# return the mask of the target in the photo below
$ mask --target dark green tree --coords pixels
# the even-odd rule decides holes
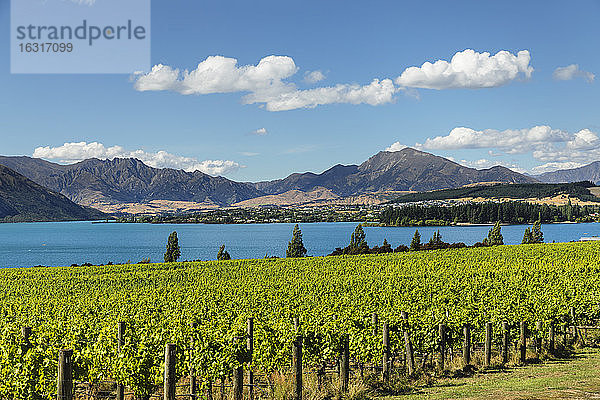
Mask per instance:
[[[293,229],[292,240],[288,243],[288,247],[286,251],[286,258],[291,258],[306,257],[307,251],[303,244],[302,235],[301,231],[297,223]]]
[[[363,229],[360,223],[355,229],[351,236],[350,244],[347,248],[349,254],[365,254],[369,252],[369,248],[366,240],[366,236]]]
[[[417,228],[413,237],[410,245],[410,249],[411,251],[415,251],[420,250],[421,246],[421,237],[419,232]]]
[[[437,230],[429,241],[429,245],[433,247],[438,246],[439,246],[444,243],[443,242],[441,238],[441,234],[440,234],[439,230]]]
[[[171,262],[175,262],[179,259],[181,255],[178,240],[177,232],[173,232],[169,235],[165,253],[164,256],[164,261],[168,263]]]
[[[381,250],[382,252],[387,253],[393,252],[393,250],[391,246],[387,241],[388,240],[384,238],[383,245],[382,243]]]
[[[531,231],[529,227],[528,226],[525,230],[524,235],[522,240],[522,244],[528,244],[532,243],[532,236]]]
[[[540,220],[539,220],[535,222],[531,231],[532,241],[532,243],[542,243],[544,242],[544,238],[543,233],[541,230],[541,224]]]
[[[231,258],[230,254],[225,250],[225,246],[224,244],[220,246],[217,256],[217,260],[230,260]]]
[[[498,222],[496,222],[493,228],[491,228],[488,234],[488,237],[484,239],[483,244],[489,246],[503,245],[503,237],[501,233],[501,228],[499,220]]]

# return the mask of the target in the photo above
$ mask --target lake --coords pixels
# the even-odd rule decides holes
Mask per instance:
[[[293,229],[293,224],[208,225],[198,224],[160,225],[77,222],[60,223],[34,223],[0,224],[0,267],[9,267],[42,265],[55,266],[88,263],[96,264],[136,262],[148,257],[154,262],[162,261],[168,235],[177,230],[182,250],[182,260],[215,260],[219,246],[224,243],[233,258],[261,258],[266,255],[283,257]],[[308,254],[317,256],[329,254],[337,247],[346,247],[357,223],[308,223],[300,225]],[[486,237],[490,226],[448,226],[444,227],[419,227],[423,243],[429,239],[438,228],[445,242],[463,242],[470,245]],[[546,224],[542,226],[546,242],[566,242],[578,239],[583,236],[600,236],[600,223],[580,224]],[[401,244],[409,245],[416,227],[366,227],[365,230],[370,247],[382,243],[385,237],[394,248]],[[505,244],[520,244],[526,225],[502,226]]]

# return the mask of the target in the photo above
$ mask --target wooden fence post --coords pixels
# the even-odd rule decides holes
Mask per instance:
[[[237,361],[241,364],[236,368],[234,369],[233,374],[233,400],[243,400],[243,391],[244,375],[242,362],[244,361],[239,357]],[[234,340],[238,343],[239,337]]]
[[[192,400],[196,398],[197,394],[196,389],[197,385],[197,381],[196,372],[193,366],[190,365],[189,379],[190,391],[190,396]],[[194,352],[195,344],[194,332],[195,333],[197,326],[196,321],[189,324],[191,329],[190,343],[190,347],[189,351],[190,355],[190,361]]]
[[[386,383],[389,379],[390,373],[390,362],[391,354],[390,350],[389,333],[389,325],[387,321],[383,325],[383,366],[382,364],[383,370],[383,379]]]
[[[30,347],[31,344],[29,340],[32,332],[32,328],[30,327],[22,327],[22,337],[24,344],[26,347]]]
[[[470,326],[467,322],[463,326],[463,338],[464,336],[463,345],[463,358],[464,366],[466,366],[470,364],[471,358],[471,352],[470,354],[471,346],[471,337]]]
[[[444,324],[440,322],[439,327],[439,366],[440,370],[444,370],[445,366],[446,341],[446,329]]]
[[[248,368],[248,388],[249,400],[254,400],[254,374],[252,368],[253,355],[254,341],[254,320],[251,316],[247,321],[247,346],[249,367]]]
[[[59,351],[57,388],[57,400],[73,400],[73,351],[64,349]]]
[[[509,325],[507,321],[503,321],[502,326],[503,331],[502,350],[502,361],[504,365],[508,362],[508,358],[510,342],[510,329]]]
[[[519,343],[520,349],[520,359],[519,359],[521,363],[526,363],[526,349],[527,341],[526,343],[527,335],[527,329],[526,322],[521,320],[520,325],[520,339]]]
[[[176,373],[175,368],[177,360],[176,357],[176,345],[171,343],[165,344],[164,383],[164,393],[163,400],[175,400],[176,392]]]
[[[485,357],[484,363],[485,367],[489,367],[491,363],[491,356],[492,334],[492,323],[487,321],[486,326],[485,348],[484,358]]]
[[[30,341],[30,337],[32,332],[32,328],[30,327],[22,327],[21,332],[23,343],[21,346],[23,354],[27,353],[32,346]]]
[[[350,335],[346,334],[343,340],[343,345],[340,370],[340,386],[343,393],[348,391],[350,368],[349,363],[350,354],[349,353],[349,336]]]
[[[124,344],[124,338],[126,327],[125,322],[118,322],[117,337],[117,349],[119,353],[122,351],[122,347]],[[116,400],[124,400],[124,391],[125,387],[122,383],[118,383],[116,390]]]
[[[299,335],[297,335],[295,340],[293,343],[293,353],[294,375],[294,400],[302,400],[302,394],[303,390],[302,388],[303,384],[302,377],[302,337]]]
[[[415,370],[414,355],[412,346],[412,342],[410,341],[410,337],[408,317],[408,313],[402,310],[401,317],[404,322],[404,330],[403,332],[405,345],[406,359],[406,363],[409,376],[414,374]]]

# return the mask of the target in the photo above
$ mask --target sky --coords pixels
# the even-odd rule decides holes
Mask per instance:
[[[8,0],[0,0],[0,53],[0,127],[3,155],[27,155],[64,163],[90,158],[136,157],[153,166],[198,170],[240,181],[256,181],[282,178],[294,172],[321,172],[336,164],[359,164],[380,151],[396,151],[408,146],[449,158],[464,165],[480,168],[502,165],[529,174],[580,166],[600,159],[600,94],[596,77],[600,70],[600,53],[598,49],[600,1],[438,1],[422,2],[378,1],[224,1],[152,0],[151,70],[119,74],[10,74],[10,8]],[[80,6],[94,8],[93,1]]]

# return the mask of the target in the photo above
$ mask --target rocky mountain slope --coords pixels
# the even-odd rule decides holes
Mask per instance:
[[[106,218],[107,216],[96,210],[83,207],[74,203],[64,196],[41,186],[12,170],[0,164],[0,221],[9,222],[89,220]]]
[[[309,173],[299,174],[293,174],[284,179],[267,182],[260,182],[255,184],[256,188],[269,194],[277,194],[292,190],[310,191],[317,187],[328,188],[338,195],[345,196],[371,192],[394,191],[424,191],[459,187],[470,184],[485,182],[520,183],[532,183],[537,181],[533,178],[523,175],[501,166],[480,170],[463,166],[442,157],[410,148],[406,148],[397,152],[381,152],[375,155],[360,165],[337,165],[320,174]]]
[[[79,204],[92,205],[99,203],[115,204],[120,203],[142,203],[154,200],[169,200],[221,205],[227,205],[259,196],[263,194],[251,185],[232,181],[222,177],[213,177],[198,171],[194,172],[186,172],[182,170],[153,168],[136,159],[120,159],[106,160],[90,159],[71,165],[61,165],[27,157],[0,157],[0,163],[26,176],[41,185],[61,193]]]
[[[90,159],[71,165],[62,165],[28,157],[0,157],[0,163],[11,168],[42,186],[61,193],[76,203],[109,211],[121,209],[148,209],[135,206],[157,201],[186,202],[185,208],[206,208],[262,202],[243,203],[244,201],[270,195],[279,195],[287,193],[284,204],[295,198],[306,200],[305,193],[327,192],[332,199],[338,197],[343,198],[373,193],[411,191],[425,191],[457,187],[484,182],[517,183],[537,182],[534,178],[523,175],[500,166],[479,170],[463,166],[439,156],[409,148],[396,152],[380,152],[359,165],[337,165],[320,174],[310,172],[293,174],[284,179],[254,183],[240,183],[221,177],[213,177],[200,172],[186,172],[182,170],[152,168],[137,159],[120,159],[106,160]],[[279,202],[283,200],[267,198],[268,202]]]

